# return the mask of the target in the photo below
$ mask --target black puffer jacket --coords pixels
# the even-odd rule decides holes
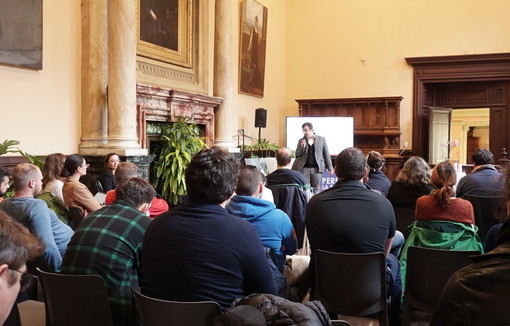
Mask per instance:
[[[312,326],[329,326],[331,323],[328,315],[322,304],[318,301],[312,301],[304,303],[297,303],[274,295],[266,294],[253,294],[243,298],[237,299],[234,303],[232,308],[227,309],[223,315],[214,319],[214,326],[246,325],[259,326],[270,325],[275,326],[279,325]],[[248,313],[252,316],[249,319],[245,317]],[[255,310],[251,307],[257,308],[258,312],[258,316]]]

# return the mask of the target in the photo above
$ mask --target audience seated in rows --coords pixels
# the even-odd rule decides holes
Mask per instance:
[[[307,193],[309,190],[308,184],[301,172],[290,169],[292,157],[292,151],[288,148],[281,148],[276,152],[277,169],[267,176],[267,185],[273,193],[275,206],[285,212],[289,217],[295,229],[298,242],[298,248],[302,248],[303,244],[305,227],[305,213],[307,202]]]
[[[288,216],[282,210],[277,209],[275,205],[267,201],[261,199],[263,188],[262,176],[255,166],[248,165],[241,169],[239,177],[235,191],[236,195],[232,198],[227,206],[227,211],[233,215],[241,217],[252,224],[257,230],[263,245],[274,250],[276,259],[275,264],[282,274],[286,255],[293,255],[297,249],[296,235],[292,224]]]
[[[332,187],[312,197],[306,211],[306,222],[308,235],[311,247],[315,250],[320,249],[333,252],[352,253],[363,253],[382,252],[386,254],[388,267],[391,271],[389,289],[389,294],[392,298],[392,320],[396,323],[400,318],[400,297],[401,293],[398,260],[390,252],[392,241],[395,234],[395,216],[390,202],[383,196],[369,189],[364,185],[362,180],[368,173],[365,155],[357,148],[351,147],[343,150],[336,158],[335,172],[338,177],[337,183]],[[310,269],[312,284],[314,277],[314,255],[312,254]]]
[[[420,197],[417,201],[416,208],[416,220],[412,225],[409,236],[406,241],[400,259],[402,270],[402,280],[405,281],[405,277],[407,258],[407,250],[410,246],[427,247],[427,248],[453,250],[476,250],[483,254],[482,242],[477,234],[477,228],[474,224],[474,218],[473,207],[469,201],[459,198],[453,198],[455,194],[453,188],[456,182],[456,171],[448,161],[437,163],[432,172],[431,181],[436,189],[429,195]]]
[[[505,183],[505,178],[503,174],[497,171],[493,164],[494,164],[494,156],[489,150],[483,149],[478,149],[472,156],[472,160],[474,164],[472,172],[461,178],[457,186],[456,191],[457,197],[461,198],[465,195],[472,195],[488,197],[489,196],[500,196]]]
[[[8,190],[10,185],[10,171],[4,167],[0,166],[0,202],[2,201]]]
[[[61,174],[64,164],[66,158],[64,154],[60,153],[54,153],[46,156],[43,172],[43,187],[42,192],[49,192],[58,199],[64,204],[64,200],[62,190],[64,183],[64,179]]]
[[[105,280],[113,318],[115,325],[138,325],[132,298],[132,289],[138,289],[138,276],[141,270],[141,252],[143,237],[151,221],[146,215],[149,206],[156,193],[153,187],[145,180],[138,178],[130,178],[119,183],[116,189],[117,200],[113,203],[91,213],[80,225],[73,236],[70,242],[62,264],[62,273],[71,274],[98,274]]]
[[[373,189],[378,191],[386,197],[389,189],[391,185],[391,183],[387,176],[381,171],[384,166],[386,161],[384,157],[380,153],[375,151],[370,151],[367,156],[367,163],[370,170],[368,175],[368,179],[367,184]]]
[[[477,256],[471,258],[472,263],[453,274],[445,287],[437,305],[430,325],[434,326],[445,325],[458,326],[463,325],[510,325],[510,314],[508,314],[508,302],[506,298],[510,290],[510,224],[507,218],[500,228],[495,249],[483,255]],[[507,209],[510,208],[510,185],[507,178],[503,191]]]
[[[116,185],[116,181],[115,174],[120,161],[118,154],[112,152],[107,154],[104,159],[104,163],[105,169],[104,173],[99,177],[98,181],[101,185],[101,189],[104,194],[111,190],[115,189]]]
[[[416,204],[417,199],[422,196],[430,194],[434,188],[430,183],[431,168],[423,158],[416,156],[411,156],[405,163],[403,167],[394,180],[389,188],[387,197],[391,202],[395,212],[396,217],[397,229],[404,233],[405,237],[408,235],[407,228],[415,219],[414,217]]]
[[[25,163],[21,163],[15,167],[13,173],[14,197],[6,199],[0,203],[0,210],[4,211],[26,227],[36,236],[41,239],[45,247],[42,257],[38,261],[33,263],[47,271],[56,271],[60,270],[61,263],[69,241],[73,233],[72,229],[61,221],[52,210],[51,211],[43,200],[34,198],[41,194],[42,186],[42,174],[39,168],[33,164]]]
[[[4,212],[0,210],[0,308],[0,325],[3,325],[9,315],[12,308],[20,291],[24,291],[26,286],[29,285],[30,277],[24,274],[27,270],[27,261],[41,255],[43,249],[43,245],[40,239],[31,234],[28,229],[13,219]]]
[[[219,303],[223,309],[228,308],[235,299],[253,293],[277,294],[266,256],[256,228],[248,222],[227,212],[225,208],[234,191],[239,173],[240,163],[234,155],[218,147],[201,150],[194,155],[186,171],[186,185],[189,198],[187,203],[158,216],[152,221],[145,234],[142,252],[142,269],[140,283],[141,293],[158,299],[182,301],[197,301],[210,300]]]
[[[120,162],[116,170],[115,176],[116,184],[119,184],[123,181],[132,178],[137,177],[139,169],[136,165],[130,162]],[[167,202],[163,198],[154,197],[151,202],[148,213],[149,213],[149,217],[153,219],[156,216],[164,212],[168,211],[169,207]],[[112,204],[116,199],[116,188],[107,192],[105,200],[105,204],[108,205]]]
[[[87,174],[88,165],[83,157],[78,154],[72,154],[66,158],[61,175],[66,178],[63,188],[63,195],[65,203],[67,207],[78,207],[85,218],[89,213],[99,209],[101,206],[99,202],[95,199],[87,187],[79,181],[80,177]]]

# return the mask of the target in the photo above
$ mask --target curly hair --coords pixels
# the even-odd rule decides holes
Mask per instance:
[[[203,149],[193,156],[185,174],[187,192],[190,199],[198,200],[210,203],[218,204],[223,202],[232,196],[237,183],[240,169],[240,162],[234,155],[223,149],[217,146],[207,149]]]
[[[405,163],[402,169],[398,174],[394,181],[401,183],[408,186],[419,186],[423,185],[430,184],[431,169],[427,163],[423,158],[416,156],[411,156]]]

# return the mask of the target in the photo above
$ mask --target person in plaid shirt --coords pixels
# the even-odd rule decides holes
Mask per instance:
[[[120,183],[116,188],[116,200],[113,204],[105,206],[87,216],[80,225],[70,242],[66,253],[64,257],[61,272],[68,274],[96,274],[102,276],[106,284],[113,318],[115,325],[137,325],[136,311],[132,298],[132,289],[138,289],[138,277],[140,269],[140,256],[143,237],[151,220],[146,214],[149,208],[149,204],[156,194],[154,188],[145,180],[138,178],[131,178]]]

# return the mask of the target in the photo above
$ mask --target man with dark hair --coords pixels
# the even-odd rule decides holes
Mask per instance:
[[[2,200],[6,193],[9,188],[10,174],[9,170],[1,166],[0,167],[0,203]]]
[[[227,206],[227,210],[232,214],[241,217],[251,223],[257,230],[264,246],[273,249],[275,254],[275,266],[283,273],[285,259],[285,255],[293,255],[297,249],[296,235],[292,224],[288,216],[283,211],[279,209],[272,203],[261,199],[263,188],[262,176],[259,170],[254,166],[247,165],[241,169],[236,189],[236,194]]]
[[[390,285],[390,291],[396,310],[400,302],[401,285],[399,284],[398,271],[399,265],[396,259],[390,252],[392,242],[396,228],[394,211],[390,202],[383,196],[367,188],[363,183],[363,179],[368,173],[366,157],[358,148],[351,147],[343,150],[336,158],[335,172],[338,177],[337,183],[332,187],[311,198],[306,211],[306,225],[311,248],[344,253],[363,253],[384,252],[387,257],[388,264],[392,271],[393,278],[395,282]],[[312,253],[310,272],[313,284],[314,257]]]
[[[276,290],[262,244],[256,229],[248,222],[227,212],[225,207],[232,196],[238,180],[240,163],[232,154],[218,147],[202,150],[193,156],[185,174],[188,197],[188,202],[184,205],[157,216],[150,225],[144,237],[142,270],[140,286],[143,294],[160,299],[182,301],[198,301],[209,300],[217,302],[226,310],[235,299],[254,292],[276,294]]]
[[[306,180],[312,187],[318,190],[322,173],[326,171],[333,172],[333,168],[327,144],[325,138],[314,133],[312,124],[310,122],[306,122],[302,125],[302,129],[304,136],[298,142],[296,150],[296,159],[291,169],[302,172]]]
[[[73,233],[72,229],[61,221],[53,211],[49,209],[46,203],[43,200],[35,198],[41,193],[42,187],[42,174],[39,168],[33,164],[25,163],[21,163],[16,166],[12,176],[14,188],[14,197],[3,200],[0,204],[0,210],[4,211],[26,227],[36,236],[40,238],[45,246],[43,254],[34,264],[44,270],[52,272],[60,270],[61,262],[69,241]]]
[[[139,169],[134,163],[128,162],[120,162],[116,170],[115,176],[115,180],[116,184],[120,184],[123,181],[132,178],[138,177],[138,173]],[[169,207],[167,202],[163,199],[156,196],[152,200],[150,204],[149,211],[149,217],[153,219],[156,216],[164,212],[168,211]],[[112,204],[116,199],[116,188],[107,192],[105,200],[105,204],[108,205]]]
[[[483,149],[478,149],[472,156],[472,160],[474,164],[474,167],[471,173],[465,176],[459,180],[456,190],[456,196],[461,199],[464,195],[485,196],[500,196],[506,180],[503,174],[497,171],[493,164],[494,162],[494,156],[489,150]]]
[[[43,245],[41,241],[30,233],[28,229],[13,219],[4,212],[0,210],[0,310],[0,325],[3,325],[9,314],[17,297],[19,292],[24,290],[24,287],[30,285],[31,275],[25,274],[27,269],[26,265],[27,261],[40,255],[43,250]]]
[[[135,308],[132,301],[132,289],[138,289],[138,276],[140,272],[140,258],[143,236],[151,221],[146,215],[151,201],[156,193],[153,187],[145,180],[138,178],[133,178],[122,181],[116,188],[116,202],[93,212],[84,219],[76,231],[70,242],[62,264],[62,273],[73,274],[96,274],[102,276],[106,284],[110,304],[115,325],[137,325],[136,321]]]

